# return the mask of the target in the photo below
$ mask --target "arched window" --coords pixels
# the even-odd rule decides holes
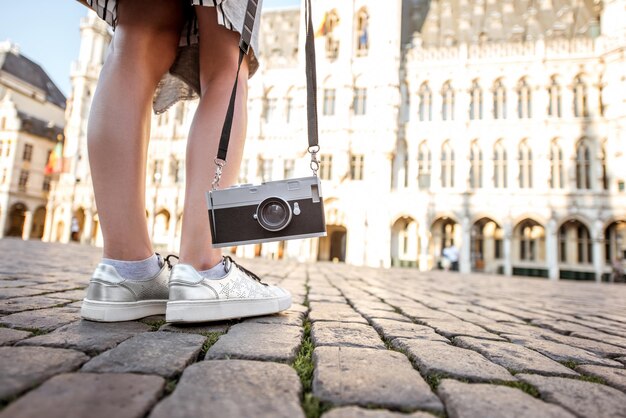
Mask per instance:
[[[483,93],[478,81],[479,80],[474,80],[470,92],[470,106],[469,115],[471,120],[483,119]]]
[[[325,36],[325,46],[326,54],[327,58],[332,59],[336,59],[338,55],[339,49],[339,40],[333,33],[339,22],[339,17],[335,9],[325,13],[324,19],[322,24],[318,30],[315,36]]]
[[[455,105],[454,91],[450,81],[447,81],[443,86],[441,91],[442,101],[442,107],[441,112],[442,120],[446,121],[449,120],[454,120],[454,103]]]
[[[423,122],[424,121],[432,121],[432,93],[430,88],[428,82],[424,82],[420,87],[418,94],[419,98],[419,120]]]
[[[518,158],[519,164],[519,188],[533,188],[532,177],[532,152],[526,141],[523,141],[519,147],[519,154]]]
[[[419,147],[418,154],[418,184],[420,189],[426,189],[430,188],[431,168],[431,154],[426,142],[422,142]]]
[[[518,229],[519,233],[519,256],[521,261],[537,261],[537,244],[540,234],[542,235],[543,229],[534,221],[527,219],[520,224]]]
[[[493,90],[493,113],[494,119],[506,119],[506,91],[501,78],[494,83]]]
[[[532,114],[531,101],[531,90],[526,78],[522,78],[519,82],[517,91],[518,95],[518,118],[523,119],[530,118]]]
[[[447,140],[442,146],[441,157],[441,186],[445,188],[450,188],[454,187],[454,152]]]
[[[589,146],[586,140],[584,139],[579,142],[576,151],[576,189],[591,189],[591,156]]]
[[[552,76],[548,89],[549,99],[548,114],[550,117],[554,117],[558,118],[562,117],[561,98],[561,88],[559,84],[556,76]]]
[[[501,140],[495,144],[494,149],[494,188],[507,188],[507,154]]]
[[[593,262],[592,243],[589,230],[584,224],[577,220],[569,220],[562,225],[559,229],[559,239],[560,261],[565,263],[576,264],[589,264]]]
[[[357,12],[356,19],[356,51],[357,55],[362,56],[367,55],[368,50],[369,46],[368,31],[369,16],[365,7],[363,7]]]
[[[551,143],[550,150],[550,187],[553,189],[562,189],[564,185],[563,152],[556,140]]]
[[[584,117],[588,116],[587,99],[587,86],[584,80],[582,75],[577,75],[574,81],[573,86],[574,104],[573,102],[574,116],[577,117]]]
[[[470,153],[470,188],[482,188],[483,166],[483,161],[482,152],[476,140],[471,146]]]

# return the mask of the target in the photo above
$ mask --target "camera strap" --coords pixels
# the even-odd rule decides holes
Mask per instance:
[[[305,49],[305,65],[307,88],[308,151],[311,155],[311,168],[316,176],[319,168],[319,162],[316,157],[319,150],[318,140],[317,95],[315,51],[311,10],[311,0],[305,0],[305,28],[306,32]],[[247,8],[239,46],[239,54],[237,71],[219,142],[217,156],[214,160],[216,166],[212,189],[215,190],[219,188],[219,183],[227,155],[234,114],[235,103],[239,74],[244,55],[248,55],[257,11],[257,0],[248,0]]]

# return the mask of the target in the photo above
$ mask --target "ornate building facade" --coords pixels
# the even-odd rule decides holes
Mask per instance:
[[[301,260],[337,260],[357,265],[418,267],[423,270],[438,268],[444,247],[458,247],[460,270],[559,278],[600,280],[626,252],[626,104],[623,93],[626,89],[626,0],[589,1],[583,0],[526,1],[400,0],[391,2],[318,0],[314,2],[318,75],[318,98],[320,121],[321,168],[328,234],[326,238],[232,248],[239,255],[295,258]],[[310,174],[306,153],[306,94],[304,74],[303,17],[297,8],[266,11],[262,20],[259,72],[250,80],[248,136],[240,176],[244,184]],[[61,176],[48,210],[47,239],[69,241],[74,217],[81,228],[77,240],[99,244],[98,226],[86,162],[85,123],[90,99],[110,36],[101,22],[91,14],[81,24],[81,54],[72,71],[73,89],[67,123],[65,155],[72,168]],[[176,252],[180,233],[184,177],[184,142],[196,102],[183,102],[153,120],[147,195],[147,217],[155,244]]]
[[[22,54],[18,47],[7,41],[0,44],[0,236],[16,236],[25,239],[39,239],[43,236],[47,202],[52,181],[52,177],[44,171],[50,156],[57,143],[63,139],[65,104],[65,97],[41,67]]]

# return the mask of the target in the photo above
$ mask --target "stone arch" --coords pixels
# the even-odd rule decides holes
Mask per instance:
[[[84,229],[85,219],[86,221],[85,208],[79,207],[74,211],[71,223],[70,231],[71,233],[70,237],[71,241],[80,242],[80,238]]]
[[[604,248],[604,261],[607,265],[611,265],[614,263],[619,262],[623,264],[626,257],[626,217],[620,219],[616,219],[609,223],[603,228]]]
[[[460,248],[462,243],[462,234],[461,225],[455,218],[444,215],[440,215],[432,222],[430,230],[432,239],[430,240],[429,253],[433,260],[438,260],[438,264],[440,268],[443,267],[441,263],[444,249],[450,247]]]
[[[513,229],[512,251],[511,258],[513,266],[513,274],[529,276],[544,277],[548,277],[548,271],[546,267],[546,232],[545,223],[532,217],[526,217],[517,221]]]
[[[407,216],[397,217],[391,226],[391,240],[390,253],[392,266],[413,267],[417,267],[418,265],[420,246],[418,228],[418,224],[413,217]]]
[[[34,211],[33,216],[32,226],[30,235],[30,239],[39,239],[39,240],[43,238],[45,224],[46,214],[46,206],[40,206]]]
[[[472,270],[484,272],[497,273],[499,268],[504,257],[503,250],[504,231],[501,224],[490,217],[483,216],[473,222],[471,232],[470,255]]]
[[[23,202],[16,202],[12,205],[11,205],[8,211],[8,222],[6,226],[5,232],[5,236],[10,236],[21,237],[23,233],[24,224],[25,220],[25,214],[28,208]]]
[[[572,265],[585,264],[592,264],[593,260],[592,248],[591,229],[588,224],[584,222],[577,216],[571,216],[562,222],[557,230],[558,244],[558,252],[559,262]]]

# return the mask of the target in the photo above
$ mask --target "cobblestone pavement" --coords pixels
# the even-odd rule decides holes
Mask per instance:
[[[294,306],[284,314],[235,321],[179,326],[165,324],[163,317],[150,317],[141,321],[107,324],[79,320],[79,306],[90,274],[101,253],[96,248],[5,239],[0,244],[0,417],[222,417],[440,417],[626,417],[626,286],[603,284],[433,272],[423,273],[406,269],[381,270],[340,265],[240,260],[268,281],[282,285],[293,293]]]

